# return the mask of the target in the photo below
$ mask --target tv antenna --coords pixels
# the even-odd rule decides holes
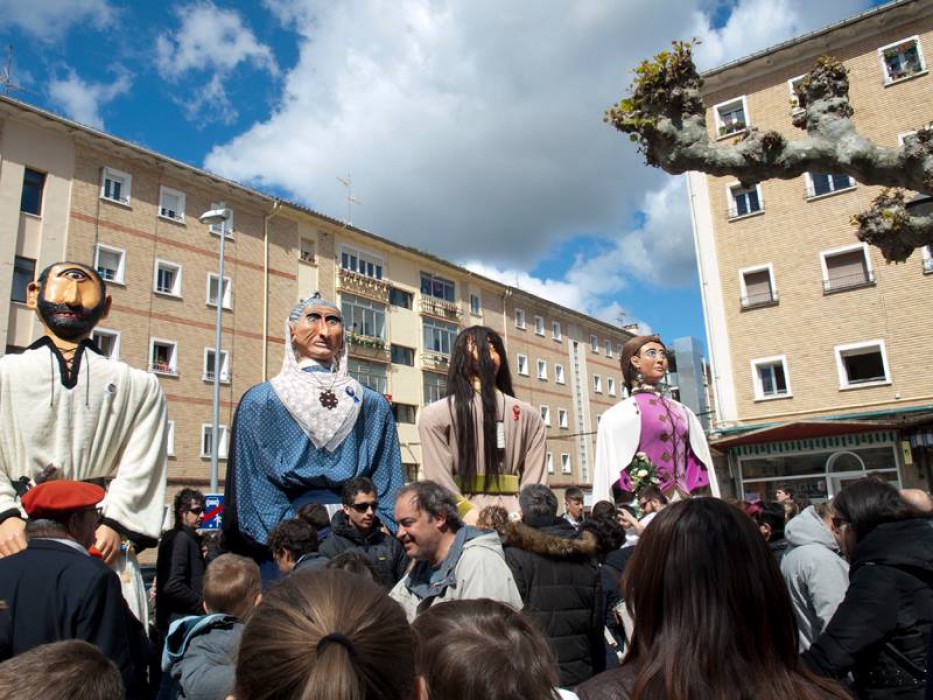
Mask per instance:
[[[0,70],[0,87],[2,87],[4,94],[9,95],[11,91],[17,91],[29,94],[30,92],[19,84],[14,81],[13,75],[14,50],[12,45],[7,45],[6,50],[7,56],[5,65]]]
[[[346,223],[348,226],[352,226],[352,205],[357,204],[362,205],[363,201],[352,196],[352,177],[348,172],[346,179],[339,177],[336,178],[343,186],[347,188],[347,214]]]

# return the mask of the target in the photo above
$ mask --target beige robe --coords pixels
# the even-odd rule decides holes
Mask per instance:
[[[518,475],[520,488],[533,483],[544,483],[546,479],[546,427],[538,411],[528,404],[496,391],[497,404],[501,413],[498,418],[504,421],[505,441],[503,474]],[[422,461],[425,478],[435,481],[459,496],[463,496],[453,477],[460,472],[455,464],[457,453],[457,442],[450,405],[446,398],[429,405],[422,410],[418,425],[422,451]],[[503,506],[511,513],[519,511],[517,495],[491,494],[473,494],[468,499],[477,508],[493,505]],[[473,402],[477,445],[483,445],[482,404],[480,394],[475,394]],[[476,475],[485,475],[485,461],[481,449],[476,447]]]

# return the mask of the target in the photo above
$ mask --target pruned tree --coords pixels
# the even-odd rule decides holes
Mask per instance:
[[[815,68],[805,77],[797,91],[800,110],[793,118],[793,125],[807,132],[804,138],[789,140],[776,131],[761,131],[752,127],[735,143],[722,143],[710,138],[707,128],[701,78],[692,59],[693,42],[673,42],[673,48],[639,64],[628,97],[606,111],[604,120],[630,137],[649,164],[676,175],[693,170],[717,176],[734,175],[745,187],[770,179],[793,179],[807,172],[847,174],[862,184],[885,186],[868,211],[853,216],[859,239],[879,248],[887,262],[904,262],[916,248],[933,243],[933,217],[908,214],[905,194],[901,188],[927,194],[933,193],[933,126],[924,127],[904,140],[902,148],[881,147],[858,133],[852,118],[854,111],[849,102],[847,69],[831,56],[818,58]]]

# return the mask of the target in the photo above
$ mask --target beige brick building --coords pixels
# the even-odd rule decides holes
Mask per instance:
[[[798,179],[765,182],[745,189],[734,179],[690,173],[688,180],[710,349],[717,420],[712,443],[727,454],[730,474],[737,492],[771,496],[777,483],[786,483],[809,497],[824,497],[867,470],[880,471],[906,485],[928,480],[925,427],[933,407],[933,377],[923,370],[933,355],[933,329],[924,312],[933,290],[930,250],[917,251],[905,265],[886,265],[878,251],[857,242],[849,217],[867,208],[880,189],[859,184],[844,175],[809,173]],[[747,125],[783,133],[792,139],[803,135],[790,124],[794,107],[792,86],[813,66],[817,57],[828,54],[842,60],[849,72],[851,99],[859,132],[878,143],[893,147],[910,132],[930,122],[933,79],[926,67],[933,58],[933,4],[911,0],[898,1],[703,74],[710,134],[726,142],[740,137]]]
[[[0,328],[7,353],[23,349],[41,334],[41,324],[25,304],[25,286],[48,264],[66,258],[94,265],[107,280],[114,306],[94,335],[102,351],[157,375],[168,398],[170,426],[170,487],[209,485],[213,372],[221,372],[220,451],[224,460],[237,401],[249,387],[277,374],[282,360],[284,321],[291,305],[316,289],[343,305],[351,353],[351,373],[392,401],[409,479],[418,478],[421,456],[416,424],[418,408],[444,394],[452,338],[465,326],[484,323],[504,335],[518,397],[537,407],[548,422],[549,479],[554,487],[590,486],[597,418],[622,396],[618,351],[632,333],[478,275],[441,259],[369,233],[304,208],[249,189],[148,150],[8,98],[0,98],[0,228],[0,287],[12,301],[0,307]],[[201,224],[198,216],[222,202],[234,212],[225,243],[224,281],[217,284],[220,227]],[[214,338],[218,295],[222,310],[222,355],[215,363]]]

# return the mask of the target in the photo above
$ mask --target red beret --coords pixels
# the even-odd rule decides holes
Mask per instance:
[[[63,520],[76,511],[92,508],[102,501],[106,494],[103,488],[89,483],[61,480],[56,480],[43,483],[29,490],[22,498],[22,504],[30,518],[37,519]]]

